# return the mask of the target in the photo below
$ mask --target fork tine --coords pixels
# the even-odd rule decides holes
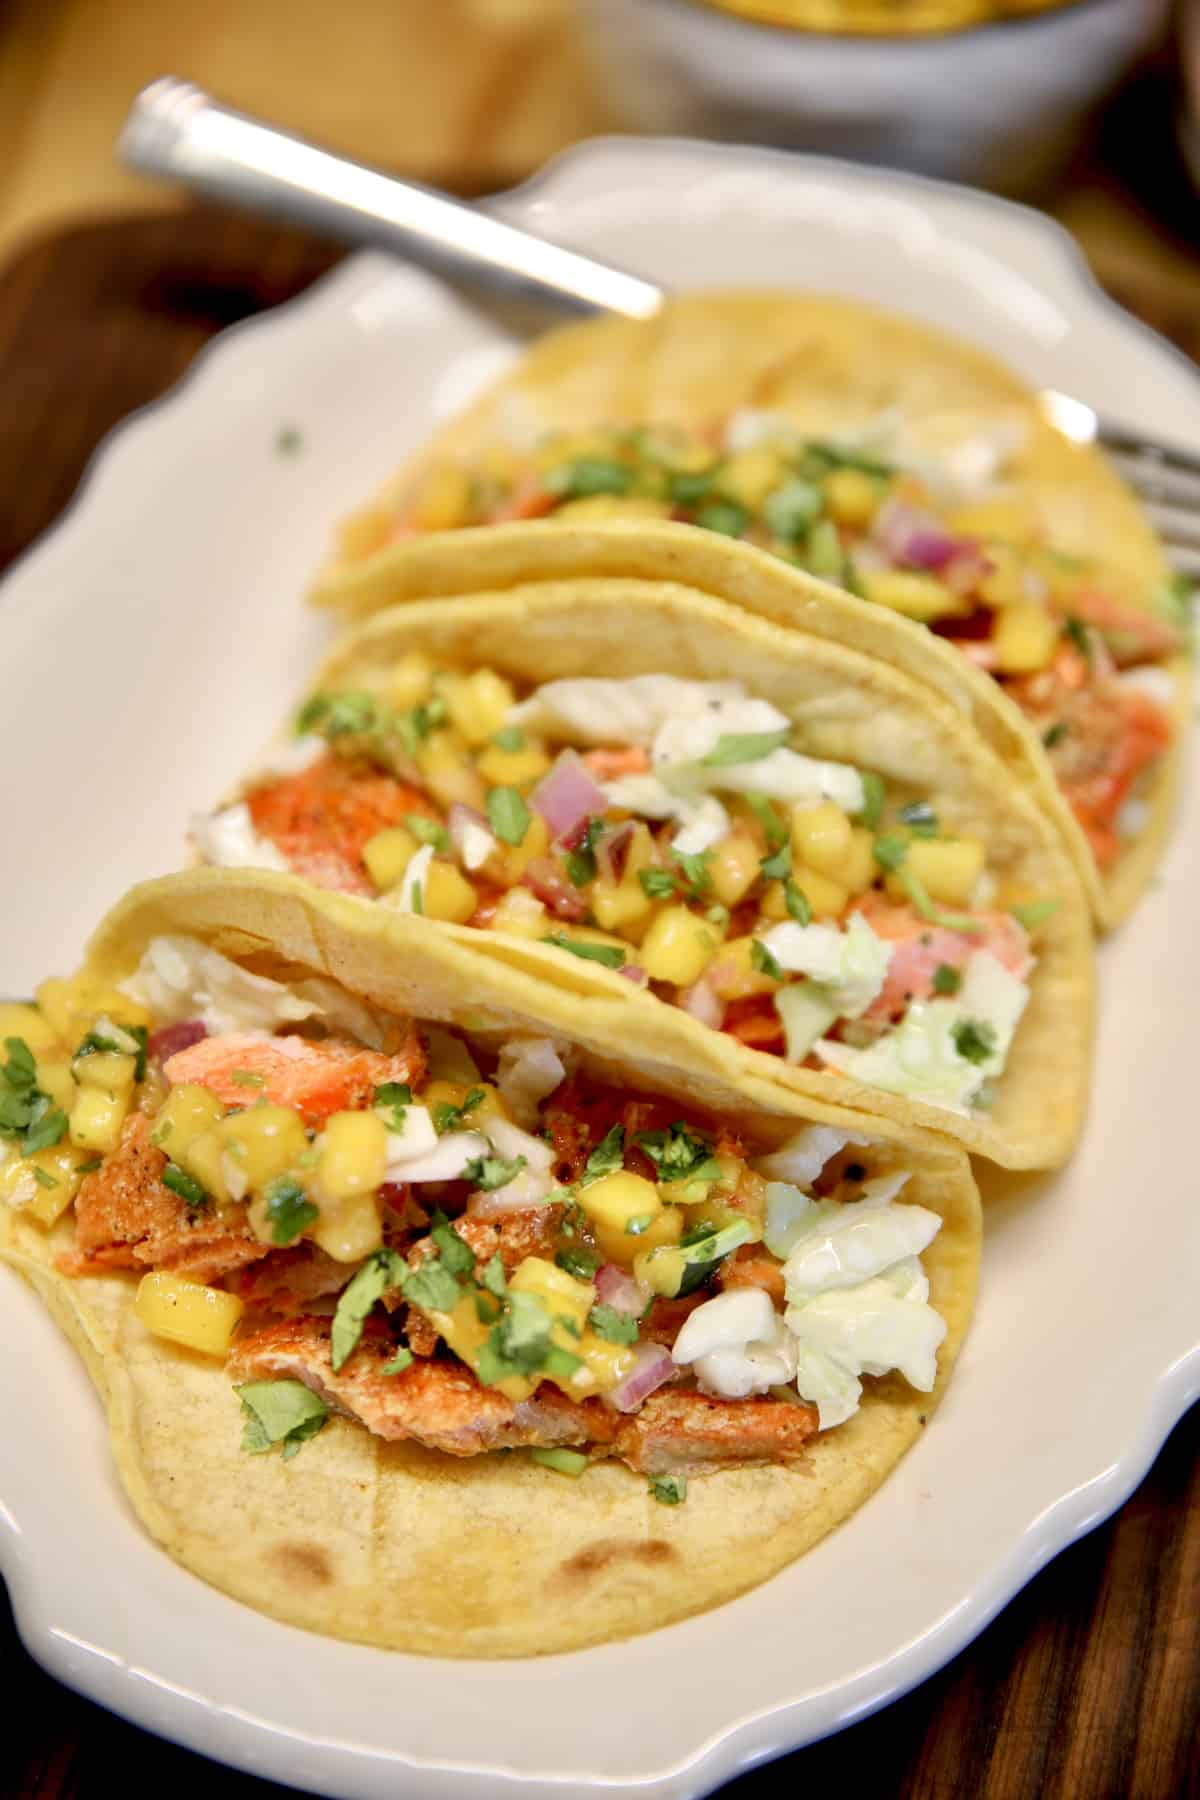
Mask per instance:
[[[1179,550],[1200,550],[1200,508],[1188,510],[1167,504],[1146,496],[1145,501],[1147,511],[1156,529],[1168,544]]]
[[[1146,454],[1137,455],[1109,448],[1109,457],[1119,472],[1149,500],[1195,512],[1200,514],[1200,469],[1195,472],[1163,463]]]
[[[1189,473],[1200,478],[1200,456],[1177,446],[1152,440],[1106,419],[1099,419],[1097,434],[1102,444],[1111,452],[1133,457],[1161,468]]]

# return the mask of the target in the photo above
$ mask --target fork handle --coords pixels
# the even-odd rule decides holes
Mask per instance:
[[[218,103],[199,88],[172,77],[162,77],[138,93],[120,137],[119,152],[127,163],[144,173],[177,180],[201,194],[253,212],[282,218],[346,242],[370,243],[447,274],[573,312],[611,312],[637,318],[650,317],[663,304],[663,290],[645,280],[536,237],[474,207],[342,157]]]

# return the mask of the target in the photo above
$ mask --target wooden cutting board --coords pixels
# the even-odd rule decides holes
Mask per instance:
[[[741,1779],[728,1791],[748,1800],[775,1794],[870,1794],[884,1800],[963,1796],[981,1800],[1170,1800],[1200,1791],[1200,1410],[1179,1425],[1146,1482],[1117,1518],[1056,1560],[952,1666],[884,1713],[829,1741]],[[297,294],[338,259],[332,245],[206,208],[84,225],[38,242],[0,276],[0,569],[12,561],[68,502],[100,437],[119,419],[163,393],[216,330]],[[223,1800],[285,1800],[285,1789],[227,1772],[134,1729],[57,1686],[24,1654],[7,1615],[0,1615],[0,1800],[106,1800],[115,1778],[130,1795],[209,1796],[216,1780]],[[1200,318],[1155,283],[1122,275],[1121,298],[1200,357]]]

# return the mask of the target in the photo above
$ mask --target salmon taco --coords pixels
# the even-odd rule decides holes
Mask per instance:
[[[0,1252],[29,1279],[81,1352],[106,1404],[119,1474],[144,1526],[182,1564],[240,1600],[295,1625],[375,1645],[441,1656],[523,1657],[650,1630],[731,1597],[783,1567],[856,1509],[921,1433],[946,1384],[972,1308],[980,1245],[979,1201],[964,1154],[943,1142],[789,1093],[750,1074],[735,1088],[714,1068],[690,1063],[672,1026],[658,1043],[636,1044],[619,1005],[590,1009],[410,919],[284,877],[197,871],[135,889],[96,932],[83,970],[0,1012]]]
[[[1050,1166],[1066,1158],[1080,1125],[1088,1081],[1093,977],[1087,902],[1058,833],[999,761],[943,699],[876,659],[819,636],[783,629],[676,584],[578,579],[394,609],[349,632],[328,658],[286,738],[225,805],[193,822],[193,842],[208,862],[287,870],[451,933],[543,983],[625,1005],[631,1039],[654,1043],[669,1008],[680,1013],[696,1057],[716,1058],[731,1085],[751,1073],[789,1089],[937,1130],[1008,1166]]]
[[[555,333],[401,471],[341,532],[337,554],[315,585],[317,602],[356,614],[401,600],[564,570],[552,526],[572,528],[577,570],[685,580],[785,621],[806,618],[812,577],[837,586],[871,607],[826,605],[826,624],[968,705],[978,726],[1048,806],[1073,851],[1103,924],[1123,917],[1143,890],[1168,832],[1187,698],[1188,593],[1135,499],[1096,451],[1060,433],[1028,390],[989,356],[936,330],[850,302],[781,294],[684,295],[652,321],[598,320]],[[639,536],[606,536],[612,520],[637,521]]]

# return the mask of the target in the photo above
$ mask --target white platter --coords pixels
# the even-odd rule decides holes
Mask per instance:
[[[26,1644],[54,1675],[142,1725],[250,1771],[346,1800],[632,1789],[647,1799],[702,1794],[741,1768],[844,1726],[919,1682],[965,1645],[1044,1562],[1121,1504],[1200,1385],[1200,1212],[1192,1194],[1192,1018],[1200,997],[1194,897],[1200,887],[1200,822],[1193,793],[1162,878],[1129,929],[1102,952],[1103,1011],[1094,1105],[1083,1149],[1063,1177],[1009,1181],[992,1198],[980,1310],[947,1401],[924,1440],[855,1519],[796,1566],[735,1604],[631,1643],[524,1664],[438,1664],[315,1639],[238,1607],[171,1564],[140,1532],[115,1482],[99,1407],[73,1355],[18,1279],[0,1271],[0,1557]],[[354,259],[297,302],[221,337],[179,389],[113,434],[63,519],[0,588],[1,747],[8,846],[0,994],[22,994],[42,972],[69,967],[99,911],[131,881],[177,864],[184,818],[223,790],[292,698],[324,630],[297,603],[334,519],[513,352],[491,324],[423,277],[368,255]],[[512,218],[676,285],[789,283],[877,299],[978,338],[1036,382],[1052,383],[1139,427],[1200,446],[1200,381],[1191,366],[1099,295],[1064,236],[1036,215],[956,189],[809,160],[664,141],[588,145],[505,202]],[[300,451],[280,455],[277,432],[297,427]]]

